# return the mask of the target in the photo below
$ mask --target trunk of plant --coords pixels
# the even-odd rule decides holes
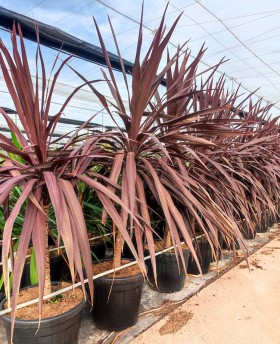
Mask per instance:
[[[171,236],[171,234],[168,226],[167,224],[165,228],[164,241],[164,249],[168,248],[172,245]]]
[[[10,213],[9,208],[9,196],[6,201],[4,203],[4,218],[6,222],[9,217]],[[11,236],[10,243],[10,253],[11,267],[12,273],[14,270],[14,263],[13,246],[13,241]]]
[[[114,268],[120,267],[121,266],[121,262],[122,244],[122,236],[118,228],[113,223],[113,231],[115,238],[114,249],[114,253],[113,264]]]
[[[45,215],[45,231],[46,249],[46,265],[45,278],[44,295],[50,294],[52,292],[51,287],[51,283],[50,264],[50,257],[48,247],[48,236],[49,230],[48,226],[49,210],[49,206],[48,204],[44,204],[44,208],[43,208]]]

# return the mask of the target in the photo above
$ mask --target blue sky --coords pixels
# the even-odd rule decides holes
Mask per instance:
[[[166,23],[169,27],[180,12],[185,11],[171,40],[174,45],[181,44],[187,40],[194,56],[204,42],[208,49],[203,60],[207,64],[215,64],[224,56],[230,60],[219,69],[235,81],[240,82],[251,91],[261,88],[256,93],[269,101],[280,101],[280,70],[279,66],[280,42],[280,4],[274,0],[262,1],[242,0],[171,0],[167,13]],[[142,1],[138,0],[75,0],[61,1],[47,0],[31,0],[27,1],[1,0],[0,5],[4,7],[57,27],[86,41],[99,45],[93,23],[92,16],[97,19],[108,49],[114,53],[115,49],[106,14],[110,16],[116,33],[123,57],[132,61],[134,57],[137,37],[138,25],[133,20],[139,20]],[[151,31],[156,29],[167,2],[166,0],[145,1],[144,20],[150,30],[144,28],[145,48],[153,37]],[[85,108],[80,110],[79,119],[85,119],[99,106],[92,104],[89,92],[83,91],[73,103],[73,108],[68,111],[67,116],[75,118],[76,107]],[[59,103],[71,88],[79,83],[76,76],[68,71],[62,75],[55,99]],[[75,58],[71,64],[89,79],[95,79],[100,77],[100,67]],[[56,53],[50,49],[43,49],[46,64],[49,70]],[[35,45],[31,43],[27,43],[30,60],[33,61]],[[1,37],[8,46],[10,46],[8,34],[0,30]],[[2,100],[8,105],[8,98],[2,93]],[[237,86],[229,80],[228,87]],[[274,108],[272,114],[279,114],[278,109]],[[4,89],[3,82],[0,82],[0,91]],[[100,121],[108,121],[105,115]],[[105,91],[105,85],[100,85],[101,89]],[[169,46],[171,51],[176,48]],[[207,68],[201,64],[201,69]],[[108,7],[114,7],[115,11]]]

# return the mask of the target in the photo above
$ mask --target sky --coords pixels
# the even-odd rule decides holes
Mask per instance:
[[[254,91],[266,101],[276,103],[272,111],[273,116],[280,114],[280,83],[280,69],[279,65],[280,43],[280,2],[273,0],[171,0],[167,9],[166,24],[170,27],[179,14],[183,13],[171,40],[169,51],[174,52],[177,45],[188,41],[187,45],[191,50],[194,57],[204,42],[207,49],[199,70],[206,69],[208,65],[214,65],[224,57],[229,60],[219,68],[220,73],[225,73],[228,78],[227,87],[231,90],[237,87],[240,82],[243,86],[242,92]],[[99,46],[98,39],[92,17],[96,18],[108,50],[112,52],[116,52],[107,17],[109,15],[116,33],[119,45],[123,58],[133,61],[135,52],[142,0],[32,0],[0,0],[0,6],[57,27],[81,39]],[[144,29],[144,51],[152,40],[154,31],[158,26],[162,14],[167,4],[167,0],[146,0],[144,4],[144,22],[147,28]],[[67,111],[67,117],[85,120],[95,111],[101,109],[87,89],[78,94]],[[67,70],[61,75],[54,99],[58,106],[74,87],[81,83],[75,74]],[[100,67],[91,63],[75,58],[70,64],[89,79],[96,79],[101,76]],[[56,55],[55,51],[47,48],[43,48],[45,63],[49,72]],[[8,97],[0,73],[0,83],[1,105],[13,107]],[[34,55],[36,47],[34,43],[26,42],[31,65],[35,73]],[[0,37],[10,49],[9,34],[0,29]],[[109,118],[104,113],[95,120],[101,123],[111,125]],[[106,93],[106,85],[99,84],[100,89]],[[61,126],[60,131],[67,131],[67,126]],[[117,73],[117,79],[121,81],[121,75]]]

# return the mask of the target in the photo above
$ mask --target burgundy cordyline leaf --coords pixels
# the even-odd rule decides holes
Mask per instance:
[[[173,244],[179,245],[178,229],[184,220],[193,217],[210,242],[211,247],[218,246],[217,229],[232,239],[236,237],[242,240],[227,200],[237,191],[237,175],[230,177],[230,171],[223,168],[215,157],[215,151],[222,150],[226,155],[228,147],[234,147],[234,140],[245,134],[241,119],[236,118],[239,112],[234,107],[234,103],[238,97],[237,93],[232,95],[224,89],[225,81],[222,76],[215,84],[213,77],[215,71],[223,61],[203,72],[197,73],[198,64],[206,50],[202,47],[196,59],[188,65],[189,52],[184,53],[180,47],[173,57],[168,56],[167,63],[162,70],[158,71],[163,52],[177,23],[165,35],[164,17],[146,54],[141,62],[143,13],[142,11],[134,68],[132,74],[132,89],[129,90],[127,78],[123,76],[128,91],[129,113],[124,107],[101,34],[97,26],[98,35],[110,75],[103,73],[115,102],[107,102],[96,89],[92,90],[106,106],[107,112],[111,115],[108,104],[116,109],[127,131],[126,137],[123,132],[107,134],[99,133],[110,147],[112,156],[120,149],[124,151],[122,178],[120,178],[122,203],[144,219],[144,228],[146,240],[151,241],[153,234],[150,228],[147,188],[151,191],[159,206],[164,212]],[[247,209],[242,203],[246,198],[241,190],[239,198],[231,203],[235,214],[240,209]],[[191,221],[187,220],[188,228],[184,226],[180,229],[190,244],[195,233],[190,227]],[[223,175],[219,187],[208,187],[208,180],[213,172],[217,182],[221,171]],[[166,74],[167,93],[160,97],[157,89]],[[137,184],[142,185],[141,198],[137,187],[138,204],[132,201],[135,197],[135,188],[132,187],[135,173]],[[127,212],[121,205],[121,214],[123,225],[127,224]],[[197,77],[209,72],[209,74],[199,87]],[[179,211],[174,219],[169,208],[173,209],[173,205]],[[106,167],[111,171],[111,163],[106,161]],[[115,44],[121,60],[117,42],[114,35]],[[226,187],[221,187],[226,175]],[[219,190],[225,190],[225,197]],[[155,248],[150,244],[149,251]],[[166,164],[169,159],[170,170]],[[215,164],[209,163],[212,158]],[[134,153],[134,161],[130,158]],[[133,178],[129,175],[130,170]],[[175,251],[177,257],[177,247]]]
[[[63,239],[64,244],[66,253],[68,258],[68,262],[72,279],[74,283],[74,262],[73,255],[74,249],[72,237],[72,231],[71,224],[67,207],[63,193],[61,192],[61,188],[55,176],[52,172],[44,172],[44,176],[45,180],[49,193],[52,204],[54,208],[58,229],[59,227],[60,234]]]
[[[123,168],[122,175],[121,195],[121,199],[125,207],[129,208],[128,189],[128,183],[126,175],[126,170],[127,169]],[[127,226],[128,218],[128,213],[123,206],[121,209],[121,218],[123,222],[123,226],[125,227]]]
[[[143,273],[145,274],[146,272],[144,261],[140,261],[140,259],[130,237],[129,233],[125,227],[124,228],[123,223],[120,217],[113,204],[110,200],[106,195],[99,191],[96,191],[103,205],[110,216],[114,222],[119,231],[129,247],[132,253],[137,261],[142,272]]]
[[[170,197],[168,193],[162,184],[155,171],[149,161],[143,160],[146,167],[149,172],[153,178],[160,203],[161,203],[165,216],[170,232],[173,233],[172,237],[177,236],[177,232],[175,224],[172,218],[172,215],[175,215],[176,210],[177,210]],[[191,251],[200,269],[200,265],[190,237],[187,230],[186,231],[185,225],[178,216],[179,211],[175,219],[178,220],[177,225],[183,225],[180,227],[185,240]],[[178,248],[181,255],[183,264],[184,264],[183,260],[181,244],[180,246],[178,241],[176,243]]]
[[[88,238],[85,222],[81,206],[76,194],[70,181],[59,179],[58,182],[63,192],[69,211],[71,219],[70,223],[73,234],[76,236],[80,251],[80,256],[77,252],[77,247],[75,247],[74,254],[74,262],[80,263],[81,257],[84,265],[89,282],[88,281],[91,296],[93,297],[93,282],[92,276],[93,276],[92,270],[92,266],[91,253]],[[81,281],[83,282],[83,272],[80,270],[78,273]],[[85,293],[84,283],[82,283],[82,287]],[[92,302],[94,301],[92,297]]]
[[[92,274],[89,247],[82,210],[75,191],[77,180],[89,185],[96,193],[103,206],[102,219],[104,225],[109,216],[128,245],[144,273],[145,269],[143,250],[146,241],[150,254],[155,278],[156,274],[155,245],[153,237],[155,233],[151,219],[161,217],[160,212],[164,214],[166,231],[169,231],[177,260],[182,260],[185,269],[181,239],[186,242],[200,269],[195,249],[197,230],[208,240],[215,256],[215,249],[219,249],[218,234],[222,235],[227,242],[237,240],[245,255],[247,251],[241,232],[243,223],[253,232],[255,224],[262,219],[261,212],[274,216],[279,208],[280,157],[279,152],[279,127],[276,120],[269,117],[270,106],[264,106],[261,101],[253,103],[251,95],[245,98],[238,93],[225,90],[225,76],[215,78],[215,72],[223,60],[211,68],[198,72],[199,63],[206,49],[202,47],[193,62],[189,62],[190,52],[181,46],[172,57],[168,55],[166,64],[160,69],[163,54],[178,22],[179,16],[167,32],[164,23],[166,8],[158,29],[149,48],[141,61],[143,18],[143,6],[130,88],[113,28],[110,24],[121,65],[130,108],[126,109],[101,33],[95,21],[98,37],[107,64],[108,74],[102,72],[113,100],[109,100],[91,84],[100,80],[87,81],[85,77],[68,66],[84,82],[67,99],[59,112],[53,115],[48,123],[55,83],[62,69],[72,57],[67,59],[55,70],[53,81],[47,86],[43,59],[39,45],[37,50],[35,83],[33,85],[21,32],[19,27],[21,50],[17,47],[15,27],[12,34],[13,58],[1,41],[0,64],[4,78],[27,136],[28,141],[5,112],[1,111],[10,130],[14,132],[23,150],[19,151],[12,142],[0,135],[0,147],[6,154],[1,154],[8,163],[0,172],[0,205],[4,202],[15,185],[22,187],[22,195],[6,224],[5,241],[9,240],[13,223],[24,199],[28,199],[28,214],[22,230],[25,236],[21,242],[16,256],[13,307],[16,302],[23,265],[22,261],[26,253],[28,239],[34,238],[35,253],[38,260],[40,295],[42,300],[44,264],[43,228],[35,232],[38,223],[43,226],[42,202],[41,193],[46,191],[54,208],[59,234],[64,242],[72,276],[77,272],[83,282],[83,263],[92,288]],[[116,124],[117,130],[104,132],[92,130],[86,139],[80,132],[85,125],[70,135],[66,144],[61,140],[51,140],[62,112],[73,96],[84,84],[89,87]],[[90,169],[98,164],[107,172],[101,176]],[[18,155],[25,161],[23,165],[8,156],[8,152]],[[39,68],[43,78],[43,92],[39,94]],[[158,87],[165,77],[166,91],[162,92]],[[55,150],[50,145],[59,141],[63,146]],[[8,262],[8,245],[2,257]],[[6,284],[8,279],[7,267],[4,267]],[[135,236],[137,247],[133,246],[132,235]],[[153,201],[159,209],[150,209]],[[116,113],[123,125],[113,118]],[[121,131],[121,126],[125,127],[126,132]]]
[[[35,61],[36,67],[35,78],[32,77],[20,27],[18,26],[20,46],[17,41],[15,24],[11,33],[12,55],[0,40],[0,66],[8,89],[18,115],[18,119],[25,133],[21,132],[5,111],[0,108],[0,112],[6,122],[8,127],[14,134],[21,148],[17,147],[11,140],[0,134],[0,141],[1,155],[5,160],[0,172],[0,202],[1,206],[7,200],[14,187],[21,188],[21,194],[10,215],[6,222],[3,237],[7,244],[3,252],[3,266],[6,294],[9,296],[7,263],[13,224],[22,206],[26,200],[26,211],[19,244],[15,259],[15,264],[13,276],[12,327],[12,335],[15,316],[15,311],[26,252],[31,238],[34,246],[39,278],[39,320],[41,315],[44,290],[46,265],[46,217],[42,208],[50,203],[54,206],[58,235],[63,239],[73,281],[77,270],[80,280],[84,281],[83,265],[85,266],[91,293],[91,302],[93,298],[93,288],[91,258],[87,234],[81,207],[77,197],[75,185],[77,181],[76,174],[83,174],[91,171],[93,159],[99,159],[97,164],[110,158],[99,146],[98,135],[89,135],[88,139],[79,133],[91,120],[75,131],[73,135],[66,134],[67,141],[59,140],[60,146],[52,146],[53,136],[62,112],[76,93],[89,82],[84,81],[82,85],[76,88],[66,100],[58,113],[52,114],[52,98],[56,83],[62,70],[66,67],[71,57],[57,65],[58,56],[52,68],[54,75],[53,80],[47,80],[43,57],[38,43]],[[117,189],[116,185],[100,175],[98,179]],[[99,82],[94,80],[89,83]],[[19,156],[23,161],[18,161]]]
[[[142,180],[138,175],[136,178],[136,183],[137,195],[139,199],[140,203],[140,208],[141,214],[145,222],[144,225],[145,233],[148,247],[151,258],[151,261],[153,269],[155,280],[157,284],[156,260],[155,259],[155,249],[153,236],[153,232],[151,228],[151,225],[149,211],[147,205],[145,196],[145,192]]]
[[[44,293],[45,280],[46,260],[46,227],[45,225],[47,213],[45,216],[37,209],[37,214],[35,219],[34,228],[32,232],[32,243],[34,248],[35,254],[36,265],[38,273],[39,291],[39,300],[40,300],[38,305],[39,309],[39,320],[41,320],[42,309],[42,305]]]
[[[25,262],[25,258],[27,254],[28,247],[30,242],[32,230],[34,230],[34,221],[39,211],[33,204],[34,203],[29,202],[26,208],[25,218],[22,229],[18,249],[17,249],[14,261],[13,284],[13,290],[11,318],[11,338],[13,338],[14,324],[16,316],[16,312],[17,300],[20,286],[21,278]],[[35,197],[39,199],[40,190],[38,188]],[[45,236],[44,239],[45,242]]]
[[[127,153],[126,162],[126,171],[127,187],[128,201],[129,207],[132,213],[134,213],[134,209],[136,200],[136,167],[135,156],[134,152],[129,152]],[[130,230],[132,231],[133,222],[133,218],[131,217],[130,216],[131,221],[130,222]]]
[[[10,240],[12,233],[14,223],[24,202],[30,193],[33,187],[37,181],[35,180],[28,180],[20,196],[14,206],[6,222],[5,223],[3,234],[2,257],[5,286],[5,288],[8,284],[9,275],[8,270],[8,266],[7,262],[10,249],[11,240]],[[10,295],[8,293],[8,289],[5,289],[5,290],[6,295]]]
[[[117,150],[114,160],[110,174],[109,180],[113,182],[113,183],[117,183],[120,176],[122,166],[124,157],[124,154],[122,150],[118,151]],[[102,214],[102,223],[105,224],[107,219],[107,213],[104,208]],[[114,190],[114,187],[110,185],[108,185],[108,189],[112,191]]]

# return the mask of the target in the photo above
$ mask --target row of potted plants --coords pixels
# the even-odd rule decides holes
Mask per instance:
[[[11,139],[0,133],[0,203],[3,207],[2,261],[6,300],[2,302],[2,309],[12,306],[11,315],[3,317],[9,340],[15,343],[39,343],[41,336],[48,338],[49,343],[77,343],[79,324],[86,297],[92,303],[95,322],[101,328],[119,330],[135,323],[145,276],[155,288],[168,292],[180,289],[187,270],[189,254],[196,272],[203,273],[197,236],[202,236],[210,249],[214,260],[218,260],[222,242],[228,247],[237,242],[246,257],[248,252],[244,238],[252,235],[262,221],[277,216],[279,200],[279,139],[277,119],[268,117],[270,106],[263,106],[261,101],[253,103],[251,96],[241,98],[239,90],[233,93],[225,89],[225,77],[216,78],[216,71],[222,62],[202,72],[197,69],[206,49],[202,47],[194,60],[190,61],[190,50],[180,46],[173,56],[167,52],[166,62],[162,63],[167,46],[179,19],[167,31],[164,24],[165,12],[147,53],[142,52],[142,14],[133,72],[128,76],[123,66],[122,74],[127,93],[127,100],[122,96],[99,28],[95,21],[96,30],[107,65],[103,73],[110,95],[110,101],[99,89],[100,80],[90,81],[69,65],[70,57],[58,64],[59,59],[55,60],[52,80],[47,78],[39,42],[36,55],[36,78],[32,79],[20,25],[15,25],[11,34],[12,53],[0,42],[0,66],[23,131],[19,129],[4,110],[0,110],[12,134]],[[53,136],[60,118],[72,98],[84,86],[88,86],[112,119],[118,114],[117,130],[85,129],[91,118],[80,128],[59,138]],[[43,297],[60,287],[51,283],[49,244],[49,235],[54,233],[57,246],[62,243],[72,282],[80,280],[83,287],[43,302]],[[87,222],[104,230],[108,227],[112,232],[113,258],[92,264]],[[52,114],[52,98],[56,82],[65,67],[81,79],[81,86],[74,90],[57,113]],[[20,291],[25,260],[31,240],[36,264],[38,286]],[[93,276],[112,269],[117,269],[128,262],[122,255],[124,245],[138,263],[126,269],[117,270],[108,276],[93,280]],[[39,296],[38,306],[29,306],[24,312],[16,311],[17,304],[32,298]],[[11,255],[15,225],[22,213],[23,220],[19,232],[15,255]],[[16,187],[21,191],[11,208],[9,201]],[[162,275],[172,277],[166,291],[162,285]],[[171,253],[155,254],[171,246],[175,247]],[[120,61],[122,60],[114,31],[110,23]],[[146,263],[146,254],[150,254],[150,261]],[[87,289],[83,282],[88,279]],[[112,304],[118,308],[113,312]]]

